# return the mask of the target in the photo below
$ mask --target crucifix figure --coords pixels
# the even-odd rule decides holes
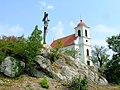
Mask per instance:
[[[46,44],[46,35],[47,31],[48,23],[50,20],[48,18],[48,13],[44,12],[44,17],[42,21],[44,22],[44,29],[43,40],[43,44]]]

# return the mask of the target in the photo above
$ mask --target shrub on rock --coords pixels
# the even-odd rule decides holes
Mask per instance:
[[[47,88],[48,90],[49,86],[49,85],[46,77],[44,77],[40,84],[42,84],[40,85],[44,88]]]

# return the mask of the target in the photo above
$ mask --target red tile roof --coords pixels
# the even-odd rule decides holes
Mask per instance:
[[[59,48],[58,42],[59,44],[60,40],[63,46],[64,47],[76,44],[74,42],[75,39],[76,41],[77,37],[75,37],[75,34],[73,34],[68,36],[67,36],[53,41],[51,45],[51,47],[55,48]]]
[[[74,28],[80,27],[78,26],[84,26],[88,28],[89,28],[81,19],[80,22],[77,26],[77,27]]]

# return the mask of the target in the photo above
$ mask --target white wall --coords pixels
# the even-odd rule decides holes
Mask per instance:
[[[64,50],[67,49],[72,50],[70,49],[74,50],[75,49],[75,45],[70,45],[72,46],[68,46],[63,48]]]
[[[80,49],[79,49],[81,53],[81,57],[80,58],[81,62],[85,63],[87,66],[87,61],[90,61],[90,65],[93,66],[93,64],[91,60],[89,59],[91,58],[88,58],[91,57],[91,46],[90,37],[89,28],[87,28],[83,26],[78,26],[80,27],[75,28],[75,36],[78,36],[78,30],[82,31],[81,32],[81,37],[78,37],[78,40],[75,41],[75,45],[76,43],[78,47],[79,46]],[[87,56],[87,50],[88,48],[89,52],[89,57]],[[85,29],[87,32],[87,38],[85,34],[85,33]],[[77,44],[77,42],[78,42],[78,43]]]

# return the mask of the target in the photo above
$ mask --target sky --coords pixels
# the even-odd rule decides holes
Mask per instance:
[[[48,27],[47,39],[47,43],[49,44],[54,40],[58,38],[62,37],[75,33],[74,27],[79,23],[81,19],[90,27],[90,31],[91,39],[92,46],[96,45],[103,46],[107,46],[106,39],[111,36],[114,35],[116,35],[120,33],[120,0],[0,0],[0,36],[4,35],[11,36],[11,35],[18,36],[24,35],[26,37],[30,36],[35,27],[35,25],[38,25],[39,29],[43,31],[43,24],[42,19],[45,11],[46,12],[49,14],[48,16],[50,20]]]

